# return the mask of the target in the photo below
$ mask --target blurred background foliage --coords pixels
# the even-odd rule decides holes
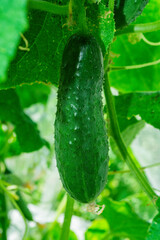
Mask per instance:
[[[0,71],[1,76],[0,93],[0,167],[1,173],[0,178],[7,190],[5,194],[6,206],[2,206],[4,195],[2,190],[0,194],[0,237],[3,229],[3,219],[7,217],[8,240],[21,240],[25,231],[25,217],[17,206],[20,195],[29,210],[26,214],[32,214],[34,221],[28,221],[28,229],[27,240],[59,240],[66,198],[59,177],[56,166],[54,147],[54,122],[56,110],[56,98],[60,63],[63,49],[68,36],[75,31],[68,32],[67,27],[62,28],[62,23],[66,23],[66,19],[37,11],[29,11],[29,30],[25,32],[25,36],[29,43],[30,52],[17,51],[15,58],[12,62],[7,73]],[[108,131],[110,138],[110,156],[108,180],[105,188],[96,201],[95,206],[81,204],[76,201],[71,227],[70,240],[99,240],[103,239],[122,240],[145,240],[151,222],[157,211],[153,204],[140,187],[136,180],[132,175],[127,166],[122,160],[112,136],[112,132]],[[135,160],[138,167],[146,167],[144,171],[155,191],[159,194],[160,171],[159,160],[160,151],[159,147],[160,137],[159,129],[160,97],[159,65],[133,70],[110,71],[110,80],[115,100],[118,120],[123,138],[131,154],[135,155]],[[157,60],[160,52],[160,46],[150,46],[142,40],[137,40],[137,35],[131,34],[115,37],[111,50],[110,60],[113,66],[136,65]],[[134,23],[145,23],[158,20],[160,11],[158,0],[152,0],[146,7],[141,15]],[[103,15],[107,9],[102,5],[97,5],[96,0],[88,9],[88,23],[92,32],[96,23],[91,10],[96,6],[96,11]],[[24,20],[26,12],[24,10],[21,24],[16,17],[14,24],[19,25],[18,32],[26,30],[28,25]],[[145,34],[148,39],[154,42],[159,41],[159,31]],[[109,40],[104,33],[105,22],[101,21],[101,36],[107,46]],[[17,49],[15,45],[10,53],[9,60],[11,61]],[[18,12],[26,8],[25,4],[19,4]],[[106,105],[104,107],[104,112],[107,126]],[[112,30],[113,26],[111,21],[107,26]],[[24,45],[23,38],[19,44]],[[95,31],[95,35],[100,33]],[[3,81],[8,77],[7,81]]]
[[[57,220],[57,215],[60,205],[64,205],[65,192],[62,187],[56,167],[54,148],[54,123],[56,108],[56,88],[50,88],[44,93],[43,87],[40,95],[40,86],[37,85],[39,89],[38,94],[42,98],[42,102],[36,101],[36,84],[25,89],[27,90],[26,96],[34,94],[33,104],[28,104],[27,100],[24,111],[30,119],[36,123],[42,138],[49,143],[50,147],[44,146],[36,151],[28,153],[17,153],[15,144],[14,149],[15,155],[9,156],[7,152],[5,163],[7,167],[11,172],[5,180],[12,185],[17,184],[14,179],[16,175],[21,180],[19,184],[21,192],[33,216],[34,222],[29,222],[28,239],[59,239],[62,220],[62,214]],[[118,153],[116,156],[117,150],[112,138],[111,141],[109,170],[109,174],[106,187],[96,201],[98,211],[105,205],[104,211],[98,216],[94,208],[76,202],[71,227],[75,234],[71,233],[70,239],[103,239],[107,236],[114,240],[123,239],[144,239],[148,229],[149,223],[156,213],[156,209],[150,201],[128,169],[126,165],[121,159]],[[142,129],[136,136],[131,144],[131,148],[136,157],[139,162],[139,166],[147,166],[158,162],[159,151],[158,144],[160,138],[159,131],[148,125],[144,124]],[[14,207],[10,200],[7,198],[7,206],[9,213],[9,222],[8,239],[21,239],[24,232],[24,227],[23,220],[20,214]],[[11,129],[8,122],[1,122],[1,144],[7,140],[7,146],[8,152],[15,141],[16,135],[12,127],[12,134],[5,134]],[[156,189],[160,191],[159,184],[159,167],[157,163],[157,166],[146,169],[146,173],[150,180],[150,182]],[[16,91],[22,104],[27,97],[21,97],[21,93],[25,91],[24,86],[20,92],[20,86]],[[145,161],[145,157],[148,153],[153,156],[146,159],[150,159]],[[153,144],[152,148],[148,148],[148,144]],[[3,150],[0,155],[5,158]],[[3,160],[0,167],[3,168]],[[152,142],[153,138],[155,142]]]

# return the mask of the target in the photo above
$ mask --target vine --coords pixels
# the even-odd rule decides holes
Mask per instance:
[[[86,10],[84,4],[85,1],[84,0],[80,1],[74,0],[70,0],[69,4],[69,8],[70,14],[69,14],[72,19],[73,23],[77,25],[77,29],[78,28],[80,32],[86,33],[88,29],[87,25],[86,16]]]
[[[125,173],[129,173],[132,171],[130,170],[120,170],[118,171],[110,171],[109,170],[108,175],[123,174]],[[146,169],[158,166],[160,165],[160,163],[154,163],[156,164],[151,164],[147,166],[141,167],[140,166],[139,170],[144,171]]]
[[[67,240],[69,237],[70,227],[72,215],[73,213],[74,199],[72,198],[67,194],[67,201],[65,213],[64,220],[63,224],[62,229],[60,240],[65,240],[63,239]]]
[[[154,46],[160,46],[160,42],[152,42],[147,39],[144,35],[144,34],[141,33],[141,38],[143,41],[149,45]]]
[[[137,65],[125,66],[111,66],[107,67],[109,66],[105,67],[109,69],[108,70],[116,71],[117,70],[129,70],[142,68],[150,66],[156,65],[160,63],[160,59],[157,60],[152,62],[150,62],[146,63]]]
[[[28,7],[32,9],[35,9],[48,12],[58,15],[66,15],[67,17],[68,13],[68,5],[65,5],[63,6],[45,1],[37,0],[28,0]]]
[[[110,10],[111,11],[113,12],[114,10],[114,0],[109,0],[108,7]]]
[[[115,36],[118,36],[123,34],[136,33],[143,33],[152,32],[160,30],[160,19],[159,21],[153,22],[142,24],[134,24],[127,27],[121,30],[117,30],[115,33]]]
[[[115,108],[112,94],[110,88],[109,80],[108,76],[108,72],[106,70],[104,78],[105,79],[104,84],[104,92],[107,105],[108,109],[108,113],[110,121],[111,130],[112,130],[113,137],[118,147],[122,157],[129,167],[131,171],[135,176],[139,183],[150,198],[152,200],[153,204],[157,198],[157,196],[151,187],[146,178],[141,172],[139,168],[136,165],[134,161],[134,160],[129,153],[121,136],[121,135],[118,122]]]

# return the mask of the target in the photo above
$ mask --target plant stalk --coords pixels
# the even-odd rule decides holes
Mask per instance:
[[[160,59],[158,59],[158,60],[142,64],[127,66],[112,66],[112,64],[109,68],[109,70],[113,71],[126,70],[138,69],[151,66],[156,65],[160,63]]]
[[[111,11],[113,12],[114,10],[114,0],[109,0],[108,7],[110,10]]]
[[[68,240],[69,238],[70,227],[72,215],[73,213],[74,199],[72,198],[67,194],[67,201],[65,213],[64,220],[62,228],[61,237],[60,235],[60,240]]]
[[[69,5],[61,5],[63,6],[56,4],[45,1],[39,0],[28,0],[28,7],[32,9],[35,9],[48,12],[52,13],[56,15],[65,15],[67,16],[69,11],[68,6]]]
[[[80,32],[85,33],[88,31],[86,16],[86,10],[84,5],[85,1],[86,0],[70,0],[69,6],[70,12],[70,16],[73,18],[73,22],[76,22],[78,28]]]
[[[108,175],[123,174],[125,173],[129,173],[132,171],[128,170],[119,170],[117,171],[110,171],[109,170]],[[143,171],[149,168],[156,167],[160,165],[160,163],[154,163],[156,164],[151,164],[147,166],[141,167],[139,167],[139,170]]]
[[[149,45],[154,46],[160,46],[160,42],[153,42],[149,41],[141,32],[141,39],[146,43]]]
[[[121,136],[119,126],[115,108],[112,94],[110,88],[110,86],[108,76],[108,72],[106,71],[105,75],[104,88],[104,92],[107,105],[108,109],[108,112],[110,120],[110,124],[112,132],[113,137],[118,147],[120,152],[123,159],[127,164],[139,183],[152,201],[155,203],[155,199],[157,199],[157,195],[156,194],[151,187],[146,178],[142,173],[141,171],[136,165],[133,158],[132,157],[129,153]]]
[[[141,24],[137,24],[131,25],[121,30],[117,30],[115,33],[115,36],[118,36],[123,34],[138,33],[143,33],[152,32],[160,30],[160,19],[159,21],[147,23]]]

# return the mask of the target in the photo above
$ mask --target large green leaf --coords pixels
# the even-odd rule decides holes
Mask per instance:
[[[150,202],[150,200],[148,196],[144,192],[140,192],[140,193],[133,194],[128,196],[125,200],[126,201],[131,205],[138,216],[143,219],[147,221],[151,221],[155,215],[156,213],[157,215],[157,209],[156,209],[154,204]]]
[[[60,224],[58,222],[54,222],[54,223],[53,227],[48,229],[48,232],[45,233],[41,239],[44,240],[51,240],[51,239],[55,240],[59,240],[61,235],[61,230],[62,232]],[[69,236],[68,240],[78,240],[77,236],[76,235],[73,231],[70,230],[69,235]],[[46,230],[47,232],[47,229]]]
[[[12,63],[9,69],[8,75],[8,79],[6,83],[0,86],[2,88],[7,88],[22,84],[23,83],[27,83],[42,82],[50,84],[50,83],[58,85],[60,66],[62,54],[63,49],[66,42],[67,34],[65,34],[67,27],[62,28],[62,24],[61,17],[55,16],[51,14],[38,11],[31,11],[29,16],[29,20],[30,28],[25,34],[26,39],[28,40],[29,44],[30,52],[23,52],[18,49],[17,55],[15,59]]]
[[[0,85],[0,88],[8,88],[23,84],[24,83],[36,83],[34,82],[42,83],[53,84],[57,86],[59,81],[61,60],[64,47],[70,35],[77,31],[75,25],[70,32],[67,23],[67,18],[58,16],[51,14],[38,11],[30,11],[29,16],[29,22],[30,26],[29,30],[24,34],[29,43],[30,52],[26,52],[18,50],[16,57],[10,66],[8,74],[8,81]],[[108,8],[101,4],[92,4],[88,5],[87,12],[87,16],[89,24],[89,32],[93,33],[100,43],[106,50],[114,35],[114,27],[113,14],[108,12]],[[103,44],[101,44],[100,36],[102,38]],[[94,13],[97,18],[93,18],[93,17]],[[104,31],[108,28],[108,32]],[[92,22],[91,17],[93,20]]]
[[[104,217],[108,222],[110,226],[111,234],[112,235],[114,236],[127,237],[131,240],[144,240],[147,234],[148,226],[149,228],[149,223],[148,223],[140,218],[139,217],[132,209],[130,205],[127,202],[123,201],[118,202],[110,200],[111,199],[106,199],[105,202],[105,208],[102,214]]]
[[[97,219],[94,221],[93,222],[91,226],[89,227],[85,233],[85,240],[93,240],[91,239],[98,240],[102,240],[106,239],[106,234],[107,236],[110,232],[109,226],[106,220],[102,218],[103,219]]]
[[[27,25],[27,14],[26,16],[27,1],[25,0],[1,0],[0,5],[0,57],[1,61],[0,68],[0,82],[4,81],[6,79],[7,75],[7,69],[11,60],[12,60],[15,54],[17,47],[18,44],[20,40],[20,33],[24,32],[25,29],[26,31]]]
[[[19,143],[21,151],[26,152],[31,152],[39,149],[43,146],[46,145],[48,146],[47,142],[43,139],[41,138],[38,130],[36,125],[23,111],[23,110],[20,105],[19,100],[14,90],[12,89],[8,89],[10,90],[1,90],[0,93],[0,120],[3,122],[11,122],[15,127],[15,132],[17,136],[17,139]]]
[[[120,28],[130,24],[131,23],[139,16],[146,5],[149,1],[150,0],[135,0],[117,0],[115,3],[115,11],[114,9],[115,14],[115,18],[116,28]]]
[[[118,70],[110,72],[110,77],[111,85],[117,89],[122,92],[139,91],[153,91],[160,90],[160,83],[159,78],[160,64],[156,64],[158,65],[150,66],[143,68],[128,70]],[[142,41],[135,43],[137,44],[132,44],[128,39],[128,35],[117,36],[117,38],[112,45],[111,51],[115,53],[117,57],[113,58],[114,66],[121,66],[136,65],[154,61],[159,59],[160,53],[160,46],[151,46]],[[160,14],[159,1],[157,0],[152,0],[146,7],[142,15],[137,19],[136,23],[142,23],[156,21]],[[149,40],[154,42],[159,41],[159,31],[155,32],[146,34],[145,35]]]
[[[151,92],[133,93],[120,95],[115,97],[115,103],[117,111],[119,116],[124,117],[130,118],[136,115],[140,115],[141,118],[148,123],[152,125],[156,128],[160,129],[160,123],[159,119],[160,111],[160,93],[159,91],[157,92]]]
[[[147,236],[146,240],[159,240],[160,238],[160,212],[159,214],[154,217],[156,218],[154,218],[149,230],[149,232]]]
[[[49,86],[42,84],[34,83],[36,84],[28,85],[23,85],[16,88],[16,93],[18,94],[21,105],[24,108],[26,108],[33,104],[37,103],[41,103],[46,104],[48,99],[48,97],[51,91],[51,88]]]

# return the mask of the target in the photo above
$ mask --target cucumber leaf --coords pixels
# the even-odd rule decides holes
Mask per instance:
[[[30,51],[24,51],[18,50],[15,58],[12,62],[9,69],[8,74],[8,80],[4,83],[0,84],[0,88],[3,89],[14,87],[26,83],[28,84],[37,82],[38,83],[52,84],[58,86],[59,79],[60,73],[60,68],[63,50],[69,37],[77,31],[76,26],[74,26],[70,30],[68,24],[68,20],[66,17],[56,16],[52,14],[33,10],[29,12],[29,23],[30,27],[26,33],[25,31],[25,37],[29,43],[29,47]],[[113,15],[104,4],[92,4],[88,5],[87,16],[88,22],[91,21],[89,24],[89,30],[98,40],[101,46],[102,44],[105,52],[112,40],[114,35],[114,24]],[[20,45],[24,44],[22,40]],[[94,13],[97,18],[93,17]],[[101,44],[102,40],[104,42]],[[108,32],[105,31],[108,29]],[[93,18],[92,22],[91,18]]]
[[[16,88],[16,92],[19,97],[20,102],[22,107],[25,108],[26,108],[32,105],[37,103],[41,103],[45,105],[47,102],[49,95],[51,91],[51,88],[49,86],[42,84],[41,84],[36,83],[31,85],[27,85],[17,86]]]
[[[99,240],[104,240],[106,236],[109,232],[110,230],[108,222],[103,218],[101,219],[97,219],[93,221],[91,226],[89,227],[85,233],[85,240],[92,240],[90,239]]]
[[[7,90],[1,90],[0,93],[0,119],[3,123],[9,122],[13,124],[15,128],[14,129],[19,145],[18,147],[20,147],[21,151],[26,152],[31,152],[39,149],[44,145],[48,146],[48,144],[45,140],[40,137],[40,134],[35,123],[24,113],[19,102],[19,101],[18,97],[16,93],[13,89],[9,89]],[[12,141],[14,141],[14,134],[13,137]]]
[[[59,79],[59,75],[62,53],[68,37],[71,33],[66,25],[67,21],[65,17],[56,16],[52,14],[40,11],[35,10],[31,10],[28,15],[29,25],[30,26],[28,30],[24,35],[28,42],[30,51],[24,51],[18,50],[15,58],[12,62],[9,69],[8,75],[8,79],[5,83],[0,85],[1,90],[19,85],[23,83],[32,83],[36,82],[38,83],[45,82],[43,83],[53,84],[57,86]],[[22,41],[20,45],[24,44]],[[65,25],[62,27],[63,23]]]
[[[128,35],[119,35],[113,43],[111,47],[112,57],[111,55],[112,61],[111,65],[116,66],[129,66],[142,64],[155,61],[159,59],[160,53],[160,46],[152,46],[146,43],[142,40],[138,41],[134,44],[130,39],[135,37]],[[158,65],[154,65],[138,69],[122,70],[111,71],[109,75],[110,79],[111,86],[123,93],[127,92],[136,91],[155,91],[160,90],[160,83],[159,78],[160,64],[156,64]],[[143,12],[141,16],[138,17],[136,23],[142,23],[153,22],[159,20],[160,11],[159,4],[159,0],[152,0],[146,7]],[[144,34],[150,41],[155,42],[159,42],[159,35],[160,31],[156,31],[158,32],[153,32]]]
[[[146,240],[159,240],[160,236],[160,212],[159,214],[155,216],[149,229],[149,230]]]
[[[1,0],[0,9],[0,57],[1,61],[0,68],[0,82],[3,82],[7,77],[7,69],[8,67],[10,62],[13,58],[17,49],[17,44],[18,46],[21,36],[20,38],[20,33],[24,32],[26,30],[27,26],[27,10],[26,12],[27,5],[27,1],[25,0]]]
[[[160,123],[159,119],[160,111],[160,92],[158,91],[156,92],[141,92],[125,94],[120,95],[115,97],[115,103],[118,115],[122,117],[132,118],[133,116],[138,115],[146,122],[150,124],[156,128],[160,129]]]
[[[147,235],[147,231],[149,226],[149,223],[140,218],[132,209],[130,205],[126,202],[125,201],[121,201],[117,202],[109,199],[105,199],[105,208],[102,214],[109,224],[111,233],[111,236],[127,237],[132,240],[144,240]]]
[[[149,1],[150,0],[117,0],[115,3],[115,8],[114,12],[115,14],[115,18],[116,28],[118,29],[130,24],[131,23],[140,15],[146,5]]]

